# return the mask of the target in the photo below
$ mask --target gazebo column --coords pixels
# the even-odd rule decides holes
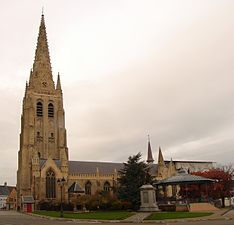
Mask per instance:
[[[167,199],[167,185],[163,185],[163,188],[164,198]]]

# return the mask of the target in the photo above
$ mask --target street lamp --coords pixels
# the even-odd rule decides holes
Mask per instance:
[[[60,186],[60,191],[61,189],[60,193],[61,191],[61,199],[60,214],[61,219],[63,216],[63,192],[62,194],[64,183],[65,185],[65,181],[66,181],[64,177],[62,178],[57,180],[58,185]]]

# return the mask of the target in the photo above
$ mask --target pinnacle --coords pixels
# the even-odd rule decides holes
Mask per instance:
[[[159,147],[158,160],[158,164],[163,165],[165,164],[164,161],[163,155],[162,154],[161,147]]]
[[[60,78],[60,74],[58,73],[57,81],[56,90],[60,90],[61,92],[61,85]]]

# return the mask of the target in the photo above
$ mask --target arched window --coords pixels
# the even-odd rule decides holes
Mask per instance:
[[[46,198],[56,198],[56,181],[55,174],[52,170],[48,170],[50,171],[47,171],[46,176]]]
[[[42,117],[43,115],[43,106],[41,102],[38,102],[37,105],[37,110],[36,108],[37,115],[38,117]]]
[[[110,184],[107,180],[104,184],[103,190],[106,192],[109,192],[110,190]]]
[[[54,117],[54,107],[52,103],[49,103],[48,108],[48,117]]]
[[[91,195],[91,187],[92,185],[90,181],[88,181],[85,185],[85,194],[87,195]]]

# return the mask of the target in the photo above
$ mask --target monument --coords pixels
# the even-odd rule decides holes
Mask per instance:
[[[151,212],[160,211],[157,204],[156,199],[155,193],[155,189],[152,185],[148,184],[141,186],[140,188],[141,204],[139,212],[140,211],[147,212]]]

